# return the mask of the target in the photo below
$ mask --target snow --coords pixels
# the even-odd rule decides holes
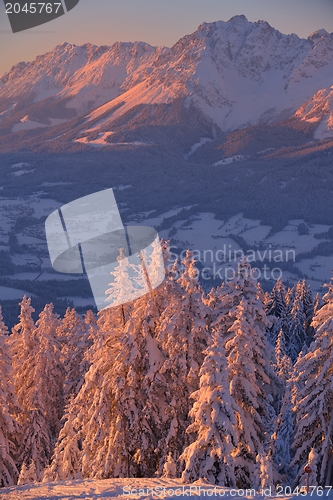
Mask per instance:
[[[295,266],[303,272],[303,273],[311,278],[314,277],[317,282],[317,287],[323,283],[328,280],[333,270],[333,256],[322,256],[318,255],[311,259],[305,259],[300,262],[296,262]]]
[[[29,120],[24,120],[26,121],[15,124],[12,128],[12,132],[14,133],[26,130],[31,130],[37,128],[43,128],[47,126],[47,125],[33,121]]]
[[[107,138],[113,134],[113,132],[106,132],[104,133],[99,133],[97,137],[97,139],[92,140],[88,140],[88,138],[86,137],[78,138],[73,141],[75,142],[82,143],[90,146],[93,147],[97,148],[105,146],[111,147],[114,146],[124,145],[129,146],[127,145],[140,146],[149,146],[153,144],[149,142],[136,141],[132,142],[127,142],[113,143],[107,142]]]
[[[30,170],[18,170],[14,172],[11,173],[12,176],[17,177],[34,172],[36,170],[34,169]]]
[[[333,137],[333,87],[322,89],[315,93],[311,99],[300,107],[296,112],[295,116],[306,122],[318,125],[314,133],[314,138],[321,140]]]
[[[263,240],[266,238],[271,228],[270,226],[264,226],[258,225],[260,226],[254,227],[243,232],[242,233],[241,235],[244,239],[249,245],[254,245]]]
[[[26,295],[30,297],[34,296],[34,295],[24,291],[12,288],[1,286],[0,287],[0,300],[7,300],[22,299],[23,296]]]
[[[201,138],[199,142],[198,142],[191,146],[190,152],[185,155],[184,154],[184,159],[186,159],[186,160],[197,151],[200,147],[208,142],[210,142],[214,139],[208,138]]]
[[[72,182],[53,182],[55,183],[49,182],[45,182],[39,186],[44,187],[49,187],[61,185],[70,185],[74,183]]]
[[[230,164],[236,162],[242,161],[242,160],[246,158],[242,155],[236,155],[231,157],[223,159],[214,163],[213,162],[213,166],[224,165]]]
[[[73,302],[75,308],[76,307],[82,307],[89,306],[96,307],[95,301],[93,297],[89,298],[76,297],[72,296],[65,297],[68,299],[68,300]],[[79,277],[82,278],[82,276]]]
[[[86,137],[75,139],[75,142],[86,144],[95,147],[99,147],[109,145],[106,141],[107,138],[112,135],[113,132],[108,132],[104,133],[99,133],[97,139],[89,141],[87,137]]]
[[[18,162],[20,163],[12,164],[10,168],[18,168],[27,167],[31,166],[31,164],[27,162]]]
[[[26,116],[20,120],[20,123],[15,124],[12,129],[13,133],[22,131],[27,130],[31,130],[37,128],[43,127],[54,126],[58,125],[67,121],[66,119],[50,119],[51,123],[52,124],[48,125],[34,121],[29,119],[28,116]]]
[[[37,197],[30,199],[28,202],[29,207],[33,208],[34,210],[34,216],[37,218],[48,215],[55,210],[61,207],[62,203],[59,202],[54,200],[48,199],[41,199]]]
[[[116,186],[111,189],[116,190],[117,190],[121,191],[127,189],[129,189],[133,187],[132,185],[118,185],[120,186]]]
[[[54,500],[73,500],[79,498],[86,500],[106,500],[110,498],[123,498],[139,499],[168,498],[171,500],[182,500],[191,497],[199,499],[204,499],[208,497],[219,498],[223,497],[223,489],[225,492],[225,497],[228,498],[230,494],[230,488],[216,487],[208,484],[205,479],[201,479],[189,485],[185,484],[179,479],[163,479],[165,478],[151,479],[125,478],[123,479],[89,480],[64,481],[57,483],[45,483],[6,488],[1,490],[4,500],[39,500],[43,499]],[[273,492],[269,494],[270,491],[268,487],[266,496],[258,495],[254,498],[267,498],[267,496],[274,499],[286,500],[299,499],[298,495],[282,495],[276,496]],[[315,493],[311,495],[302,495],[302,498],[315,499],[322,499],[323,497]],[[250,499],[254,497],[242,490],[239,496]],[[333,498],[332,491],[327,495],[324,493],[325,498]],[[235,496],[235,489],[232,494]]]

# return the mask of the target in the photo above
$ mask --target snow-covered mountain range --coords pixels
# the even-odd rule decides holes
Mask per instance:
[[[160,138],[156,136],[156,126],[162,127],[186,124],[186,131],[178,129],[185,147],[191,152],[193,144],[215,139],[218,134],[248,127],[277,124],[291,119],[308,124],[315,139],[325,139],[333,136],[333,35],[321,29],[303,40],[295,34],[285,35],[274,29],[266,21],[250,22],[244,16],[236,16],[225,22],[203,23],[195,32],[180,39],[172,48],[154,47],[142,42],[124,43],[98,47],[90,44],[78,46],[65,43],[32,62],[18,64],[0,79],[0,127],[4,133],[20,132],[40,127],[56,126],[54,136],[58,137],[61,124],[61,137],[84,146],[91,145],[133,144],[137,146],[159,142]],[[63,126],[69,120],[70,127]]]

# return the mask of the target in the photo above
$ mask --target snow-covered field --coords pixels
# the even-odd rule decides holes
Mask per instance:
[[[191,497],[195,499],[218,498],[277,498],[282,500],[299,498],[299,495],[292,495],[276,494],[268,488],[263,491],[259,490],[255,496],[248,490],[235,490],[211,485],[205,480],[199,480],[190,485],[182,483],[181,479],[143,479],[132,478],[128,479],[88,480],[67,481],[56,483],[48,483],[0,489],[0,496],[5,500],[70,500],[74,499],[91,500],[106,500],[110,498],[126,499],[125,498],[150,500],[154,498],[159,499],[181,500]],[[301,498],[318,499],[333,498],[333,494],[327,490],[319,490],[311,495],[302,495]]]
[[[291,220],[287,226],[277,233],[268,237],[271,227],[261,225],[260,220],[252,220],[244,217],[242,213],[236,215],[224,221],[215,218],[214,213],[200,213],[195,215],[193,222],[183,227],[184,219],[173,222],[172,227],[177,230],[172,237],[178,247],[184,249],[190,248],[204,267],[221,269],[220,275],[226,276],[225,272],[235,260],[234,252],[241,251],[241,246],[232,239],[233,235],[242,237],[249,246],[260,246],[260,250],[255,252],[250,250],[253,267],[257,267],[265,260],[270,260],[273,268],[279,268],[279,261],[291,263],[309,278],[313,291],[320,291],[323,283],[329,281],[333,267],[333,256],[317,256],[297,262],[297,256],[302,253],[311,251],[322,242],[328,240],[315,238],[315,234],[327,232],[330,226],[319,224],[307,225],[309,235],[300,235],[298,231],[298,225],[307,222],[303,220]],[[135,218],[131,224],[142,224],[158,228],[164,218],[171,217],[180,213],[181,208],[177,208],[153,218],[142,216],[139,220]],[[300,277],[287,271],[283,270],[283,279],[296,282]],[[161,238],[169,239],[170,228],[159,232]]]
[[[6,287],[2,286],[0,286],[0,300],[12,300],[16,299],[20,300],[25,294],[29,297],[34,296],[30,293],[26,292],[22,290]],[[1,492],[0,495],[1,497]]]

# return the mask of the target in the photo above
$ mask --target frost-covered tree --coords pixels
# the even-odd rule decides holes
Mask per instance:
[[[258,491],[261,487],[261,489],[270,488],[274,487],[273,478],[273,469],[272,458],[270,453],[267,454],[259,453],[256,458],[255,477],[255,487]]]
[[[304,279],[300,284],[300,296],[303,303],[303,308],[305,319],[304,325],[306,336],[305,342],[309,346],[313,339],[314,333],[314,329],[312,325],[312,322],[314,314],[314,304],[311,287]]]
[[[173,284],[172,290],[169,294],[170,300],[161,315],[158,328],[157,340],[165,359],[159,372],[163,389],[158,392],[166,394],[167,404],[164,410],[166,430],[163,431],[163,437],[159,442],[158,448],[161,454],[160,467],[160,474],[170,452],[177,463],[177,475],[181,475],[181,464],[177,461],[185,446],[189,444],[189,439],[186,433],[186,429],[190,423],[189,414],[191,406],[189,395],[199,388],[199,371],[204,358],[203,350],[207,347],[208,340],[210,335],[207,327],[208,317],[208,308],[203,302],[203,292],[198,282],[198,275],[192,253],[188,251],[182,262],[182,270],[177,280]]]
[[[116,477],[151,476],[155,474],[158,464],[159,454],[155,452],[161,432],[159,425],[164,406],[163,402],[154,396],[162,390],[157,388],[161,382],[157,375],[162,362],[162,355],[158,347],[155,335],[159,314],[155,304],[164,302],[156,294],[163,293],[163,285],[155,291],[131,303],[131,315],[126,314],[125,325],[117,307],[103,311],[99,314],[98,325],[99,330],[94,344],[90,350],[91,366],[86,374],[84,383],[73,403],[73,411],[76,415],[76,424],[83,446],[82,471],[84,477],[97,477],[101,478]]]
[[[117,258],[118,264],[110,274],[114,279],[109,283],[109,288],[104,292],[107,296],[106,301],[110,303],[113,307],[125,304],[138,298],[143,293],[147,293],[149,290],[147,280],[141,263],[134,264],[125,256],[123,247],[119,250],[119,255]],[[126,321],[125,312],[124,313],[124,322]]]
[[[281,409],[275,424],[274,434],[272,436],[272,441],[273,459],[275,467],[274,482],[276,484],[291,485],[295,476],[294,468],[290,466],[292,457],[291,448],[295,430],[295,420],[293,412],[293,406],[292,399],[294,387],[292,379],[289,379],[287,383]]]
[[[87,325],[83,319],[76,313],[75,309],[68,308],[64,317],[57,328],[57,334],[61,344],[61,352],[65,373],[64,397],[67,402],[72,394],[76,396],[83,383],[84,377],[89,368],[89,362],[85,357],[87,350],[91,347],[93,340]]]
[[[28,420],[22,440],[21,447],[21,453],[20,460],[22,464],[29,464],[34,463],[37,482],[42,480],[44,470],[49,464],[52,451],[52,446],[49,427],[42,410],[37,408],[32,408],[28,414]]]
[[[314,315],[317,314],[318,310],[322,307],[322,301],[320,296],[317,292],[314,301]]]
[[[18,472],[15,461],[17,450],[17,442],[19,431],[19,427],[15,417],[19,411],[13,384],[11,360],[7,344],[8,336],[8,330],[3,321],[1,306],[0,307],[0,487],[7,486],[11,486],[16,483],[18,476]]]
[[[20,406],[23,410],[27,410],[26,383],[31,372],[31,368],[30,357],[35,348],[37,343],[35,333],[36,327],[31,315],[35,311],[31,304],[31,299],[24,296],[20,304],[19,323],[14,326],[9,342],[11,349],[14,383],[16,392]],[[26,416],[23,411],[19,418],[21,423],[24,421]]]
[[[176,478],[177,476],[177,467],[175,462],[172,456],[171,452],[170,452],[164,465],[162,478],[163,477],[166,478]]]
[[[291,376],[293,369],[292,363],[290,358],[287,353],[287,349],[285,343],[285,337],[282,328],[279,333],[277,338],[275,350],[276,364],[275,366],[278,377],[284,381],[288,380]]]
[[[270,326],[270,322],[267,318],[261,302],[257,297],[257,288],[255,280],[252,276],[249,264],[243,260],[240,267],[240,271],[232,287],[238,291],[242,289],[246,290],[234,312],[235,321],[229,329],[231,337],[226,343],[226,352],[228,361],[230,385],[230,393],[241,410],[238,426],[239,438],[237,452],[235,456],[235,467],[236,483],[238,487],[250,487],[256,464],[256,456],[264,451],[274,416],[274,411],[270,404],[269,399],[270,372],[269,351],[265,333],[266,328]]]
[[[322,308],[317,311],[312,324],[316,330],[315,339],[306,354],[298,360],[295,366],[295,381],[299,384],[295,403],[296,419],[296,433],[293,445],[296,453],[292,463],[301,469],[296,479],[299,482],[301,472],[308,459],[309,454],[312,448],[318,453],[318,469],[317,480],[320,485],[330,484],[330,475],[332,467],[332,461],[331,454],[333,438],[333,409],[332,386],[333,360],[333,281],[331,281],[328,291],[323,298],[324,304]]]
[[[20,473],[17,485],[23,485],[32,484],[38,481],[36,472],[36,468],[34,460],[33,459],[28,467],[25,462],[23,464]]]
[[[286,289],[282,281],[278,279],[275,284],[270,294],[267,302],[265,306],[265,310],[268,317],[269,315],[273,321],[271,326],[268,330],[268,338],[272,345],[276,345],[277,337],[282,329],[284,337],[288,334],[287,327],[287,312],[286,293]],[[288,343],[288,339],[284,338],[284,343]]]
[[[40,314],[36,324],[37,328],[36,332],[37,342],[38,342],[36,351],[30,354],[36,355],[36,363],[32,372],[34,379],[34,386],[28,389],[26,395],[28,399],[31,393],[31,401],[39,408],[43,410],[47,422],[49,426],[52,440],[57,438],[60,428],[60,421],[63,415],[64,403],[63,387],[64,381],[64,369],[61,361],[60,346],[57,337],[57,328],[59,327],[60,321],[58,314],[53,313],[53,305],[48,303]]]
[[[211,345],[204,351],[205,357],[200,373],[200,387],[198,391],[194,392],[191,396],[195,401],[190,413],[193,423],[188,427],[187,433],[196,435],[194,440],[183,452],[179,460],[185,461],[185,469],[182,475],[183,482],[192,482],[200,478],[206,478],[213,484],[235,487],[235,481],[233,453],[238,444],[237,427],[237,417],[239,410],[229,391],[228,368],[223,345],[224,340],[220,334],[216,333],[213,338]]]
[[[153,302],[143,297],[132,311],[131,317],[126,324],[124,332],[120,339],[122,347],[114,361],[112,376],[114,380],[113,386],[114,406],[117,418],[116,425],[112,424],[111,435],[112,447],[109,451],[109,465],[114,475],[122,477],[129,475],[131,477],[141,476],[153,477],[158,467],[159,454],[157,450],[159,437],[161,439],[161,407],[165,407],[166,401],[162,399],[163,394],[157,387],[161,382],[158,372],[164,361],[164,357],[155,338],[155,323],[157,319],[152,313],[155,309]],[[160,397],[156,399],[156,390]]]
[[[66,417],[65,422],[61,430],[53,453],[51,465],[45,469],[43,480],[43,482],[55,482],[70,479],[77,479],[82,477],[81,473],[82,451],[79,447],[79,438],[77,430],[75,427],[75,418],[73,414],[73,397],[72,397],[66,410]]]
[[[61,356],[56,331],[59,324],[59,316],[53,313],[53,304],[48,304],[40,314],[35,328],[31,317],[32,309],[30,305],[30,300],[23,299],[21,306],[20,324],[14,329],[14,337],[11,343],[12,348],[15,386],[22,412],[20,416],[23,429],[23,436],[20,449],[19,464],[35,462],[37,478],[41,480],[44,468],[49,464],[53,444],[58,434],[63,410],[63,368],[61,362]]]
[[[296,286],[295,290],[295,294],[290,311],[288,318],[289,343],[288,348],[288,353],[293,363],[296,361],[297,357],[301,350],[307,338],[306,329],[306,316],[304,310],[304,306],[302,292],[302,285],[299,281]]]

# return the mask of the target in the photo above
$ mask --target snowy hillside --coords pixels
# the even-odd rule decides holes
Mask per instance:
[[[154,47],[142,42],[130,43],[116,43],[112,47],[87,44],[79,47],[65,43],[30,63],[20,63],[0,79],[0,126],[13,131],[35,128],[42,125],[56,125],[55,119],[69,120],[89,112],[79,130],[79,137],[92,131],[113,132],[120,119],[125,123],[131,110],[139,111],[135,124],[136,128],[148,124],[155,114],[157,105],[181,103],[181,109],[177,109],[178,120],[189,121],[185,111],[191,106],[198,108],[197,122],[205,120],[210,124],[210,133],[197,138],[197,143],[203,137],[214,138],[217,130],[229,131],[249,126],[273,123],[292,117],[297,110],[296,118],[303,118],[303,105],[314,99],[311,119],[320,125],[322,118],[326,120],[317,133],[318,138],[329,137],[331,133],[327,117],[331,111],[331,100],[326,97],[332,84],[333,64],[333,35],[321,29],[303,40],[294,34],[285,36],[264,21],[250,22],[243,16],[235,16],[227,22],[221,21],[201,24],[197,31],[180,39],[172,48]],[[172,112],[157,119],[157,124],[172,123]],[[143,114],[144,108],[149,108],[147,114]]]

